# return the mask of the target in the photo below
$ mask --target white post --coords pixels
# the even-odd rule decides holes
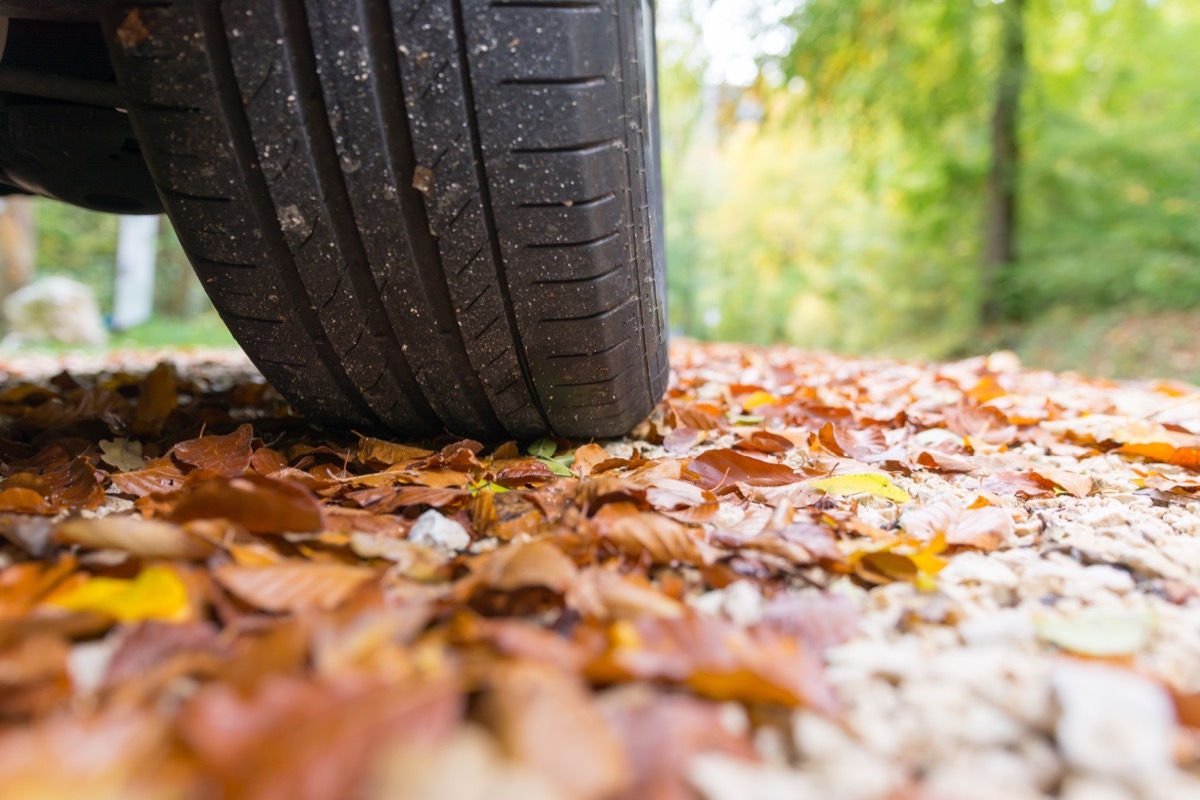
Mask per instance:
[[[121,331],[146,322],[152,314],[159,217],[155,215],[133,216],[120,216],[119,223],[113,301],[112,326],[114,330]]]

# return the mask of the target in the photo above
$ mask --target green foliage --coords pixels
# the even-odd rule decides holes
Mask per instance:
[[[757,84],[741,91],[702,85],[703,59],[679,41],[664,43],[662,80],[672,323],[677,330],[704,338],[793,342],[804,346],[944,355],[979,347],[983,193],[991,161],[990,119],[999,70],[1001,21],[1014,4],[963,0],[806,0],[789,19],[795,45]],[[1025,0],[1029,65],[1021,107],[1018,258],[1000,286],[1006,317],[1023,326],[1045,315],[1101,315],[1133,303],[1141,314],[1196,306],[1200,299],[1200,108],[1200,6],[1185,0]]]

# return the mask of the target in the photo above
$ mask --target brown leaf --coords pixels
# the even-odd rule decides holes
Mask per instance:
[[[162,433],[164,424],[172,412],[178,408],[178,389],[175,368],[167,363],[159,363],[139,384],[138,398],[131,430],[136,434],[157,436]]]
[[[631,778],[625,750],[594,702],[586,686],[576,678],[546,665],[526,661],[498,664],[489,671],[490,688],[480,700],[481,716],[495,732],[504,749],[514,758],[548,777],[559,789],[563,796],[588,800],[599,800],[627,788]]]
[[[57,508],[51,504],[38,492],[29,488],[18,486],[0,489],[0,512],[4,512],[24,514],[53,515],[58,512]]]
[[[586,617],[604,621],[645,617],[678,617],[683,615],[685,609],[681,603],[657,590],[646,581],[635,576],[624,576],[614,571],[600,567],[589,567],[581,572],[565,597],[567,605]]]
[[[344,495],[347,499],[378,514],[387,514],[397,509],[418,506],[425,506],[433,508],[444,508],[466,500],[471,495],[467,490],[451,488],[441,488],[422,486],[388,486],[354,491]]]
[[[690,452],[702,439],[702,432],[694,428],[684,426],[676,428],[664,436],[663,447],[673,455],[684,455]]]
[[[390,466],[404,461],[425,458],[433,454],[430,450],[413,446],[395,443],[366,436],[360,436],[357,454],[357,459],[364,464],[375,462]]]
[[[345,800],[366,796],[366,782],[375,758],[384,746],[402,741],[432,743],[445,739],[461,717],[461,697],[445,684],[426,683],[395,687],[364,679],[314,680],[272,676],[248,693],[220,683],[205,686],[187,701],[176,722],[177,733],[198,759],[209,786],[206,795],[267,800]]]
[[[792,440],[778,434],[769,431],[759,430],[735,444],[736,449],[769,454],[776,454],[791,451],[796,445]]]
[[[699,488],[694,484],[679,480],[663,479],[645,490],[646,500],[654,509],[680,522],[691,524],[700,524],[710,521],[719,510],[719,502],[712,492]]]
[[[917,464],[931,470],[947,473],[967,473],[975,471],[977,467],[965,457],[935,449],[927,449],[920,452],[916,459]]]
[[[1092,478],[1065,470],[1046,467],[1040,467],[1030,472],[1030,478],[1047,488],[1058,488],[1076,497],[1082,498],[1087,496],[1093,488],[1093,482]]]
[[[767,603],[763,611],[763,624],[800,640],[806,648],[819,653],[830,647],[850,641],[857,634],[860,615],[858,605],[846,595],[827,592],[822,594],[784,595],[778,596]]]
[[[705,554],[700,543],[699,534],[686,526],[656,512],[641,512],[631,503],[611,503],[602,507],[592,519],[596,531],[600,537],[613,543],[622,552],[632,559],[648,558],[653,564],[670,564],[674,563],[699,564],[705,562]]]
[[[213,572],[213,577],[225,588],[249,605],[271,612],[296,612],[317,609],[326,610],[336,608],[364,584],[377,576],[376,570],[337,563],[292,560],[261,566],[220,565]]]
[[[251,461],[251,446],[253,438],[253,427],[247,423],[238,427],[233,433],[222,436],[205,436],[176,444],[173,451],[176,459],[186,464],[227,477],[236,477],[242,475],[249,468]]]
[[[536,459],[529,458],[495,461],[492,468],[500,468],[494,477],[494,482],[507,488],[519,488],[531,485],[539,485],[554,478],[554,474],[546,464]]]
[[[543,587],[560,594],[565,593],[576,579],[577,569],[572,561],[546,538],[521,543],[515,542],[473,559],[469,564],[473,574],[466,579],[464,588],[468,591],[480,586],[497,591],[513,591],[526,588]]]
[[[688,778],[689,769],[697,756],[717,753],[756,761],[758,757],[749,739],[730,731],[718,703],[680,695],[663,695],[642,689],[610,692],[600,700],[601,708],[623,743],[633,774],[632,784],[617,800],[691,800],[696,796]]]
[[[607,452],[599,445],[593,443],[584,445],[576,449],[572,470],[583,479],[594,473],[596,467],[610,458]]]
[[[776,486],[801,481],[802,477],[785,465],[775,462],[769,462],[743,455],[731,449],[715,449],[704,452],[687,464],[687,470],[696,476],[696,482],[706,490],[731,489],[736,482],[756,486]]]
[[[203,560],[214,552],[213,546],[189,534],[178,526],[167,522],[120,515],[109,515],[99,518],[73,518],[60,523],[51,534],[58,543],[78,545],[88,549],[110,549],[119,550],[141,558],[155,559]]]
[[[903,528],[911,535],[926,541],[931,540],[939,534],[943,536],[947,545],[970,547],[986,551],[994,550],[1015,536],[1015,526],[1011,515],[1002,509],[992,506],[964,509],[945,502],[908,510],[902,517]]]
[[[802,705],[832,714],[838,704],[824,677],[820,660],[796,640],[762,627],[746,628],[715,618],[692,613],[676,619],[644,618],[613,623],[608,629],[608,648],[605,654],[588,668],[590,678],[601,681],[640,679],[683,685],[700,695],[721,701],[762,702],[792,707]]]
[[[109,477],[114,485],[121,493],[141,498],[152,494],[162,494],[172,492],[182,487],[185,479],[183,471],[169,458],[159,458],[148,462],[143,468],[136,471],[113,474]]]
[[[309,491],[296,483],[269,478],[250,473],[237,478],[214,478],[205,480],[183,491],[169,516],[172,521],[181,522],[199,519],[224,518],[236,523],[252,533],[310,532],[322,530],[324,523],[324,516],[318,503]]]

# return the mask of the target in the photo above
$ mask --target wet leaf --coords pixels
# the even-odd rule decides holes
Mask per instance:
[[[0,488],[0,512],[45,515],[53,515],[57,513],[58,509],[47,501],[40,493],[32,489],[23,487]]]

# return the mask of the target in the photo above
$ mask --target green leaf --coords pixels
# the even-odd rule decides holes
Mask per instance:
[[[557,444],[552,438],[544,437],[533,442],[528,448],[528,454],[538,458],[547,459],[552,458],[555,454],[557,450]]]

